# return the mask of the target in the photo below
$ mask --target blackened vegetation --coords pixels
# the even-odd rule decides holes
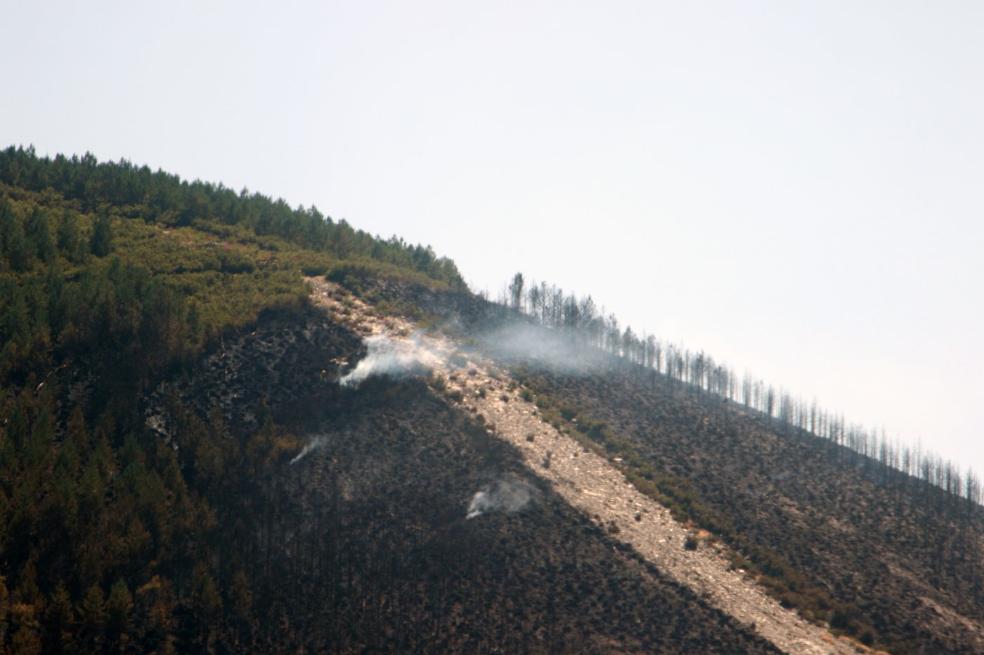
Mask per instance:
[[[443,307],[431,297],[443,295],[400,284],[374,285],[373,293],[383,304],[411,305],[416,294],[425,297],[432,322],[457,328],[466,339],[517,321],[528,327],[531,320],[547,323],[551,340],[565,334],[576,347],[597,352],[584,356],[592,364],[583,371],[514,357],[502,358],[529,387],[545,418],[587,445],[622,461],[618,464],[639,489],[667,505],[680,520],[693,521],[736,550],[735,566],[750,571],[786,606],[863,642],[887,647],[893,652],[978,652],[984,643],[979,623],[984,620],[984,522],[973,476],[962,482],[951,465],[901,449],[882,447],[862,433],[849,434],[841,421],[772,394],[762,385],[740,386],[709,358],[681,350],[659,351],[655,340],[629,338],[627,351],[623,336],[612,317],[596,323],[598,344],[564,321],[577,316],[599,316],[591,303],[580,309],[570,296],[543,286],[533,302],[518,294],[499,304],[452,299]],[[516,313],[514,307],[530,309],[526,302],[536,308],[533,316]],[[599,366],[601,350],[608,353],[607,365]],[[514,281],[513,294],[524,287]]]
[[[215,616],[208,643],[238,651],[397,652],[595,652],[607,650],[658,650],[662,652],[772,652],[769,647],[608,540],[602,532],[545,489],[534,505],[514,515],[491,514],[466,522],[464,509],[474,491],[504,475],[525,476],[518,456],[473,421],[434,396],[423,381],[371,378],[354,391],[337,386],[338,367],[323,373],[308,362],[354,361],[360,354],[358,341],[343,329],[311,330],[315,317],[300,317],[292,324],[281,314],[210,355],[201,371],[171,384],[171,403],[194,399],[196,413],[166,408],[168,426],[198,421],[192,416],[209,409],[213,420],[232,427],[242,405],[226,402],[225,390],[209,381],[222,378],[246,400],[266,396],[269,415],[285,423],[273,439],[299,441],[287,435],[305,433],[320,437],[323,445],[295,465],[287,464],[277,447],[261,449],[273,461],[225,484],[214,477],[209,460],[220,455],[211,448],[182,442],[178,456],[196,481],[202,469],[217,514],[212,537],[221,556],[216,571],[218,589],[249,588],[249,612],[237,601]],[[256,439],[228,427],[215,446],[235,454],[238,441],[248,462]],[[244,370],[243,362],[278,372],[271,378]],[[188,426],[174,430],[175,438],[184,441]],[[276,397],[268,394],[274,388],[293,392]]]
[[[605,375],[566,375],[542,370],[524,372],[524,380],[536,391],[545,417],[611,456],[621,457],[623,469],[639,488],[666,503],[682,519],[693,520],[730,544],[740,555],[735,564],[756,573],[783,603],[868,643],[882,644],[894,652],[974,652],[981,647],[980,628],[954,619],[952,611],[978,622],[984,618],[984,562],[982,558],[984,523],[979,506],[935,486],[804,431],[784,428],[758,414],[742,411],[719,398],[676,383],[650,371],[614,367]]]
[[[297,652],[301,647],[318,652],[580,652],[656,650],[663,652],[773,652],[771,647],[610,542],[601,530],[572,511],[545,488],[534,506],[515,514],[492,514],[465,521],[466,504],[474,491],[504,475],[524,475],[518,456],[477,424],[433,395],[424,382],[371,379],[354,391],[339,389],[336,378],[362,354],[358,337],[302,308],[267,312],[240,333],[227,335],[201,359],[170,374],[154,393],[111,405],[93,425],[85,419],[85,401],[75,402],[64,429],[56,417],[71,393],[87,399],[98,382],[81,375],[72,392],[53,381],[37,392],[27,388],[9,400],[2,454],[4,579],[0,587],[0,640],[14,652]],[[313,434],[324,438],[324,446],[293,466],[288,462]],[[148,425],[141,428],[127,409],[135,403]]]
[[[327,388],[313,408],[322,416],[325,446],[269,482],[270,505],[279,508],[268,525],[260,525],[253,553],[265,615],[291,627],[287,644],[331,652],[585,652],[620,651],[699,652],[760,652],[772,649],[608,540],[601,529],[577,514],[545,488],[534,503],[516,514],[493,513],[465,521],[466,502],[476,490],[504,475],[525,476],[518,456],[478,425],[432,395],[423,382],[371,379],[354,392]],[[267,630],[255,635],[261,649],[284,643],[285,635]]]
[[[193,370],[176,379],[164,382],[150,395],[146,411],[152,425],[158,426],[162,434],[167,435],[166,405],[174,398],[203,417],[216,410],[233,429],[244,433],[257,429],[267,414],[278,425],[290,424],[297,432],[312,431],[318,428],[317,396],[327,384],[335,384],[342,373],[365,354],[365,347],[359,337],[331,320],[321,311],[308,306],[295,309],[276,309],[263,312],[258,323],[213,345]]]
[[[383,279],[371,269],[358,264],[335,266],[325,277],[330,281],[340,285],[352,293],[373,304],[378,312],[387,315],[400,315],[426,327],[437,326],[447,329],[473,332],[512,322],[517,318],[514,313],[464,289],[450,289],[432,288],[395,278]]]

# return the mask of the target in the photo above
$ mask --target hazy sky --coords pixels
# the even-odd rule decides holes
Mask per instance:
[[[0,145],[33,143],[41,154],[91,152],[285,198],[292,204],[313,205],[368,231],[428,243],[455,260],[473,287],[497,292],[515,270],[587,293],[633,326],[711,354],[869,426],[879,426],[984,473],[984,263],[984,2],[746,2],[722,3],[428,2],[268,3],[0,2]]]

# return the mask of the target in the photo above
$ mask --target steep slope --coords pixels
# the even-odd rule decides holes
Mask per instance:
[[[327,316],[312,312],[303,320],[273,315],[209,356],[199,369],[158,389],[151,420],[164,439],[178,441],[181,419],[168,405],[187,405],[206,415],[218,408],[228,426],[248,426],[258,420],[249,414],[264,399],[272,418],[305,436],[310,449],[293,463],[285,457],[256,482],[247,506],[218,509],[218,524],[227,548],[235,544],[239,563],[250,571],[256,615],[273,618],[210,636],[213,641],[237,649],[275,651],[302,648],[332,652],[775,652],[764,642],[610,538],[605,531],[574,511],[554,490],[531,477],[517,451],[493,437],[471,415],[448,403],[418,379],[370,378],[355,390],[337,385],[340,361],[350,366],[365,355],[358,338]],[[467,520],[468,501],[477,491],[500,482],[529,487],[532,499],[520,512],[492,512]],[[348,321],[356,324],[361,316],[349,311]]]
[[[459,652],[774,652],[767,643],[655,570],[572,511],[554,493],[525,479],[520,460],[471,418],[439,399],[422,382],[373,382],[358,390],[342,390],[337,383],[342,368],[365,352],[356,334],[308,306],[300,270],[414,282],[416,288],[442,292],[462,286],[452,263],[399,240],[381,241],[310,211],[137,167],[74,159],[41,160],[29,151],[9,149],[0,153],[0,562],[0,652],[191,652],[402,651]],[[479,489],[504,483],[523,485],[535,498],[524,512],[465,519],[469,500]]]
[[[728,556],[735,567],[749,570],[775,598],[810,620],[867,643],[898,652],[980,652],[982,648],[982,513],[979,506],[868,458],[748,409],[600,353],[575,352],[557,342],[556,332],[532,327],[503,308],[450,294],[442,305],[433,294],[398,285],[374,285],[370,294],[386,307],[417,302],[436,314],[436,321],[499,359],[524,386],[543,418],[616,465],[638,490],[668,506],[679,520],[688,521],[728,546]],[[518,320],[523,330],[502,329]],[[356,280],[352,286],[365,291],[366,282]],[[521,335],[519,347],[507,344]]]
[[[438,372],[437,387],[459,406],[475,413],[491,432],[519,450],[528,469],[550,484],[565,501],[609,532],[611,538],[626,544],[673,579],[690,588],[729,615],[749,626],[786,653],[848,653],[866,649],[838,640],[825,631],[807,623],[769,597],[763,589],[737,571],[718,552],[687,548],[688,530],[674,520],[667,509],[633,487],[615,466],[544,421],[536,406],[520,392],[510,376],[491,361],[471,351],[467,360],[452,339],[436,335],[416,336],[416,342],[404,342],[408,353],[415,354]],[[415,326],[391,317],[383,319],[357,300],[347,296],[337,287],[312,278],[313,300],[335,315],[347,314],[347,320],[367,337],[408,335]]]
[[[542,373],[525,378],[532,387],[576,410],[582,424],[602,424],[601,434],[618,435],[620,443],[611,447],[614,454],[623,449],[640,459],[640,469],[684,480],[702,506],[710,526],[723,525],[754,560],[754,552],[776,554],[769,573],[790,603],[816,607],[814,599],[795,597],[818,590],[836,600],[828,608],[836,626],[847,628],[852,620],[869,625],[873,635],[896,652],[980,652],[984,647],[984,600],[981,596],[982,534],[980,508],[898,475],[872,461],[803,433],[787,431],[712,398],[698,396],[657,379],[641,379],[632,373],[614,371],[605,378]]]
[[[0,151],[0,652],[292,652],[307,650],[338,652],[846,652],[871,646],[901,653],[984,653],[981,507],[818,438],[596,351],[560,352],[578,366],[557,366],[557,354],[511,349],[502,336],[520,324],[535,341],[556,335],[468,292],[453,264],[424,247],[376,238],[310,210],[125,164],[99,164],[93,158],[41,160],[28,150]],[[377,343],[363,338],[385,331],[426,354],[409,378],[366,373]],[[442,329],[413,339],[408,333],[423,325]],[[420,363],[435,367],[437,375],[422,378]]]

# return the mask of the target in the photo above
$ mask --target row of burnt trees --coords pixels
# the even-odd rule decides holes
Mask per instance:
[[[954,498],[961,498],[979,505],[984,501],[984,489],[980,480],[972,470],[961,471],[957,465],[933,454],[889,438],[883,430],[869,429],[857,424],[848,423],[842,415],[823,409],[815,401],[805,401],[746,372],[741,375],[702,351],[695,351],[622,326],[616,317],[597,305],[590,296],[578,297],[554,285],[526,281],[522,273],[517,273],[497,301],[547,327],[566,333],[581,347],[602,350],[643,371],[654,371],[671,381],[686,385],[695,392],[713,394],[761,413],[787,431],[801,430],[822,438],[837,446],[842,446],[879,463],[886,477],[900,473],[939,488]]]

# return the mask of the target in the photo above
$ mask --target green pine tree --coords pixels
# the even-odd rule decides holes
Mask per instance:
[[[27,219],[25,232],[33,255],[40,261],[47,263],[53,259],[55,254],[55,248],[49,225],[48,214],[39,207],[34,207]]]
[[[30,249],[21,224],[12,212],[8,210],[0,212],[0,242],[2,242],[2,253],[10,269],[16,272],[23,272],[29,270],[31,263],[31,256]]]
[[[112,235],[111,220],[107,211],[101,211],[96,218],[90,240],[90,251],[93,255],[101,257],[108,255],[112,249],[111,243]]]
[[[77,219],[70,211],[66,209],[63,214],[57,229],[57,245],[63,256],[73,263],[79,263],[83,257],[82,246],[82,242]]]

